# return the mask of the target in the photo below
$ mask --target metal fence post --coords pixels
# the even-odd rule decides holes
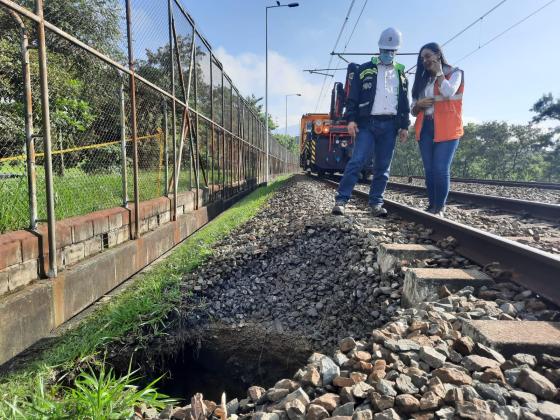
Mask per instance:
[[[172,120],[172,138],[173,144],[172,148],[173,158],[173,201],[172,205],[173,209],[172,215],[173,221],[177,221],[177,200],[178,180],[177,167],[178,169],[177,154],[176,127],[176,114],[175,91],[175,69],[173,41],[172,25],[173,17],[172,0],[168,0],[168,19],[170,64],[171,92],[173,99],[171,104]],[[186,101],[188,101],[187,97]]]
[[[131,72],[129,80],[130,82],[131,118],[131,126],[133,146],[133,168],[134,190],[134,210],[135,222],[133,239],[136,239],[140,237],[139,226],[140,222],[139,217],[139,196],[138,173],[138,145],[137,126],[136,103],[136,91],[134,67],[134,61],[132,35],[132,29],[131,0],[126,0],[126,16],[127,34],[128,48],[129,68]]]
[[[206,159],[207,171],[209,172],[207,186],[208,187],[209,201],[213,202],[214,199],[213,194],[214,170],[214,134],[215,128],[213,123],[209,123],[207,127],[211,130],[211,157],[212,163],[210,169],[208,166],[209,159],[208,158],[208,130],[206,137]],[[214,110],[214,84],[213,76],[214,58],[212,54],[210,54],[210,118],[213,122],[215,121]],[[222,107],[222,117],[225,110]],[[223,91],[223,83],[222,85],[222,93]]]
[[[163,98],[163,105],[164,127],[163,133],[164,151],[164,159],[165,163],[164,172],[165,184],[164,191],[164,195],[168,197],[169,191],[168,185],[169,175],[168,162],[169,158],[168,153],[168,124],[167,105],[167,101]]]
[[[24,84],[25,114],[26,159],[27,178],[28,186],[29,226],[31,230],[35,230],[37,222],[36,174],[35,165],[35,152],[33,132],[33,124],[32,91],[30,68],[29,49],[27,30],[23,21],[19,15],[11,9],[6,10],[16,22],[20,29],[21,35],[22,76]]]
[[[122,191],[123,206],[128,208],[128,195],[127,172],[126,149],[126,117],[125,102],[124,79],[124,74],[121,74],[121,81],[119,93],[120,101],[120,125],[121,133],[120,131],[121,149],[121,169]]]
[[[199,138],[199,115],[198,112],[195,116],[196,131],[194,144],[195,148],[195,153],[191,155],[193,159],[192,165],[195,167],[195,180],[196,184],[195,205],[195,209],[199,209],[200,205],[200,199],[199,195],[200,185],[200,176],[198,175],[200,170],[200,161]],[[198,74],[196,63],[196,53],[191,55],[191,59],[190,66],[192,66],[194,77],[194,93],[195,109],[198,109],[198,84],[197,80]],[[196,36],[196,31],[193,25],[193,32],[192,47],[191,54],[196,48],[195,40]],[[192,125],[189,132],[192,137]],[[186,99],[187,105],[189,102],[188,96]],[[190,87],[190,80],[189,85]]]
[[[47,273],[47,277],[56,277],[57,273],[56,256],[56,243],[54,199],[54,193],[52,169],[51,136],[49,99],[46,44],[45,33],[45,24],[43,10],[43,0],[36,0],[36,13],[40,19],[37,23],[39,58],[39,68],[41,95],[42,116],[44,151],[44,160],[47,208],[48,243],[49,257],[49,269]]]

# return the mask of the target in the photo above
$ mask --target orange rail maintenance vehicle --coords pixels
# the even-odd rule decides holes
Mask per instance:
[[[352,155],[354,140],[347,131],[347,121],[343,118],[346,99],[350,89],[350,85],[358,66],[352,62],[348,67],[345,87],[340,82],[336,82],[332,90],[330,113],[310,113],[302,115],[300,126],[300,165],[307,173],[315,173],[321,176],[328,174],[343,173],[346,165]],[[371,168],[365,168],[361,175],[365,179],[371,172]]]

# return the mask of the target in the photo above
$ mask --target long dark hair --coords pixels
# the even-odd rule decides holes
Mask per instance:
[[[418,56],[417,61],[415,78],[414,83],[412,89],[412,96],[415,100],[419,99],[421,92],[423,92],[427,84],[430,77],[430,73],[425,69],[421,55],[421,54],[424,49],[428,49],[435,54],[439,54],[441,56],[442,68],[444,64],[445,65],[449,66],[449,65],[444,56],[440,45],[434,42],[430,42],[421,47]]]

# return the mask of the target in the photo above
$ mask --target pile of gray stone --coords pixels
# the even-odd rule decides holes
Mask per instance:
[[[203,266],[185,278],[185,308],[200,308],[199,319],[209,319],[240,328],[248,323],[256,323],[277,332],[289,331],[306,338],[320,351],[329,351],[347,334],[359,339],[366,338],[369,331],[386,323],[400,306],[402,278],[397,275],[381,278],[376,261],[376,248],[380,241],[391,240],[408,241],[407,236],[416,233],[419,228],[401,229],[390,222],[371,220],[371,224],[383,230],[384,235],[366,229],[357,216],[366,214],[365,206],[354,215],[341,218],[330,214],[334,192],[323,184],[301,178],[279,192],[257,216],[234,232],[214,248],[214,253]]]
[[[514,354],[508,357],[464,335],[464,324],[472,320],[559,320],[559,314],[530,292],[510,282],[499,282],[492,286],[476,289],[468,287],[453,293],[443,288],[438,300],[407,309],[400,307],[404,268],[408,265],[431,267],[474,267],[469,261],[454,253],[454,238],[447,238],[437,244],[442,253],[422,261],[402,261],[394,271],[381,276],[375,259],[379,243],[430,243],[428,229],[392,218],[384,220],[365,217],[365,203],[355,202],[346,217],[329,216],[333,192],[320,183],[298,179],[272,198],[268,206],[251,221],[219,244],[209,261],[185,279],[186,306],[200,308],[199,321],[206,319],[238,327],[252,321],[277,330],[287,330],[309,338],[317,352],[292,377],[280,380],[268,390],[254,384],[247,391],[246,398],[230,400],[226,406],[227,418],[233,420],[320,420],[333,417],[337,420],[464,418],[469,419],[560,419],[560,357],[549,355]],[[193,417],[192,404],[179,408],[168,408],[152,418],[184,420]],[[203,400],[205,416],[219,418],[216,402]],[[498,267],[484,267],[496,279],[508,278]]]
[[[246,398],[227,403],[227,417],[233,420],[253,419],[262,420],[307,420],[434,419],[560,419],[560,357],[544,354],[537,356],[519,353],[507,358],[495,350],[473,340],[461,332],[466,318],[460,316],[467,308],[499,315],[500,309],[474,296],[472,286],[436,301],[424,304],[417,308],[399,309],[391,321],[382,328],[373,330],[368,340],[356,340],[350,336],[341,340],[335,352],[330,355],[315,353],[309,358],[307,365],[298,370],[292,378],[280,380],[268,390],[255,385],[248,389]],[[192,411],[190,405],[169,413],[169,419],[188,419]],[[216,403],[208,402],[210,407],[216,407]]]

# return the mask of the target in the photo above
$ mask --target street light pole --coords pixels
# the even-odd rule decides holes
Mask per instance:
[[[290,3],[286,5],[280,4],[280,1],[276,1],[277,5],[273,6],[266,6],[265,23],[265,112],[266,146],[266,175],[265,179],[267,184],[269,183],[269,143],[268,102],[268,9],[272,8],[285,7],[298,7],[300,3]]]
[[[285,134],[287,137],[287,131],[288,121],[287,123],[288,115],[288,99],[286,99],[290,96],[300,96],[301,98],[301,94],[297,93],[295,94],[289,94],[285,95]]]
[[[266,7],[266,15],[265,22],[266,20],[265,29],[265,73],[265,122],[266,126],[265,130],[266,134],[266,169],[265,180],[267,185],[269,182],[269,135],[268,112],[268,11],[269,7]]]

